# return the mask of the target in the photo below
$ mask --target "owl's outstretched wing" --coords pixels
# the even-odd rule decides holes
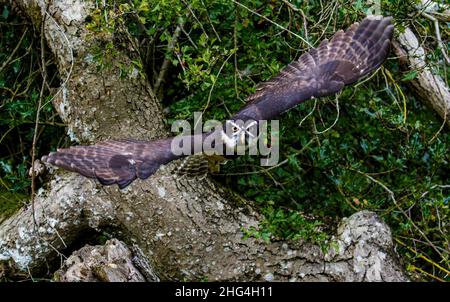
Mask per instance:
[[[321,97],[335,94],[345,86],[353,83],[365,77],[380,67],[387,57],[393,32],[392,17],[368,16],[360,23],[354,23],[345,32],[341,30],[336,33],[330,41],[326,40],[322,41],[318,48],[310,50],[295,61],[286,66],[279,74],[270,80],[261,84],[255,93],[248,98],[249,104],[230,119],[255,120],[269,120],[294,107],[300,103],[313,97]]]
[[[279,75],[262,84],[253,95],[249,96],[249,104],[229,120],[241,119],[245,121],[251,119],[256,121],[272,119],[285,111],[310,98],[331,95],[339,91],[345,86],[353,83],[366,76],[378,68],[385,60],[388,54],[393,30],[391,18],[375,17],[368,17],[360,23],[353,24],[346,32],[342,31],[337,32],[332,39],[323,41],[317,49],[313,49],[283,69]],[[118,184],[119,188],[124,188],[137,178],[144,179],[154,174],[160,166],[180,157],[173,154],[171,144],[172,138],[148,142],[136,140],[112,140],[95,144],[91,146],[79,146],[62,149],[43,157],[44,161],[91,178],[96,178],[104,185]]]
[[[131,140],[111,140],[102,142],[89,146],[76,146],[65,149],[59,149],[42,158],[42,160],[70,171],[79,173],[86,177],[98,179],[101,184],[106,185],[116,184],[121,188],[128,186],[135,178],[145,179],[154,174],[160,166],[177,158],[171,151],[171,143],[172,139],[162,139],[149,142],[129,139]]]

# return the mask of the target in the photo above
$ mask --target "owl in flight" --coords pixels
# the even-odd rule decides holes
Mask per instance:
[[[254,125],[263,120],[271,120],[302,102],[317,97],[331,96],[342,90],[344,86],[354,83],[370,74],[379,68],[386,59],[389,51],[393,32],[392,17],[370,16],[358,23],[354,23],[345,31],[340,30],[329,40],[322,41],[318,48],[312,49],[293,62],[288,65],[276,76],[260,85],[254,94],[249,96],[247,105],[223,124],[223,129],[219,140],[226,149],[233,148],[244,138],[246,131],[236,131],[238,127],[233,127],[233,132],[225,131],[226,127],[238,120]],[[41,158],[46,162],[100,181],[104,185],[117,184],[120,188],[124,188],[137,178],[146,179],[156,172],[160,166],[184,156],[175,154],[170,149],[174,137],[149,141],[131,139],[125,140],[109,140],[89,146],[76,146],[65,149],[60,149]],[[202,140],[206,139],[214,133],[210,132],[199,135]],[[194,141],[195,135],[190,138]]]

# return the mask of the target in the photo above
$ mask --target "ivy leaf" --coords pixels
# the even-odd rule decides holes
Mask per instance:
[[[416,72],[418,71],[414,70],[410,72],[405,75],[401,80],[405,82],[410,81],[416,78],[418,73]]]

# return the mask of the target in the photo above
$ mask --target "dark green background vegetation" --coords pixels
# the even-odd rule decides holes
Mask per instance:
[[[245,230],[247,235],[272,240],[283,238],[312,240],[327,248],[339,219],[364,209],[377,212],[391,227],[394,240],[405,267],[412,277],[421,280],[449,280],[449,217],[450,133],[439,117],[411,93],[407,83],[416,77],[416,72],[403,72],[393,53],[376,75],[358,85],[347,88],[337,97],[304,103],[280,117],[280,164],[273,168],[260,167],[258,157],[244,156],[226,164],[214,178],[257,205],[265,217],[258,229]],[[168,124],[177,119],[191,119],[194,111],[204,112],[204,120],[212,118],[223,120],[241,108],[258,83],[268,79],[311,47],[305,41],[315,47],[324,38],[362,18],[367,12],[366,1],[320,0],[296,1],[239,1],[241,5],[229,0],[210,1],[204,0],[111,1],[99,8],[89,21],[89,30],[115,35],[115,43],[95,55],[100,69],[115,48],[127,43],[125,37],[130,35],[137,39],[142,63],[135,64],[154,84],[164,58],[170,61],[169,70],[158,94],[167,112]],[[38,97],[41,85],[39,33],[5,7],[0,7],[0,66],[11,56],[10,62],[0,70],[0,220],[30,198],[30,184],[31,146]],[[420,37],[428,53],[428,62],[433,71],[448,81],[449,70],[437,46],[433,24],[420,16],[412,1],[382,0],[382,14],[393,16],[398,31],[409,25]],[[63,126],[49,103],[41,114],[37,150],[38,157],[69,143]],[[47,69],[51,75],[45,94],[51,97],[52,87],[60,84],[49,56]],[[442,24],[441,32],[444,41],[448,46],[449,24]],[[178,26],[181,32],[170,52],[168,47]]]

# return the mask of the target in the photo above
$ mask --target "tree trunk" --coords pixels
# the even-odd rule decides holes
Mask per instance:
[[[243,239],[242,228],[257,227],[260,218],[249,202],[238,198],[210,179],[200,181],[178,180],[171,178],[167,167],[162,167],[154,176],[144,181],[137,180],[123,191],[115,187],[103,187],[94,181],[66,171],[57,170],[45,187],[40,189],[35,200],[35,214],[38,226],[34,228],[31,206],[24,208],[0,225],[0,260],[8,261],[10,266],[20,271],[39,273],[53,267],[61,253],[73,250],[86,233],[92,231],[109,231],[141,253],[148,261],[152,271],[162,280],[223,280],[374,281],[402,281],[407,280],[396,259],[389,228],[373,213],[365,211],[357,213],[343,221],[335,238],[336,246],[325,253],[316,245],[300,241],[280,241],[268,243],[255,238]],[[84,21],[93,9],[94,1],[69,0],[56,1],[47,7],[44,0],[16,0],[16,4],[38,25],[45,18],[45,35],[48,45],[56,58],[63,83],[62,91],[54,101],[54,106],[68,127],[70,136],[86,144],[109,138],[123,138],[130,137],[152,139],[168,135],[163,122],[164,118],[161,108],[147,80],[132,68],[123,78],[123,66],[133,66],[132,61],[139,59],[131,49],[117,50],[113,57],[105,54],[106,64],[100,68],[93,58],[98,50],[115,37],[105,34],[97,34],[86,30]]]

